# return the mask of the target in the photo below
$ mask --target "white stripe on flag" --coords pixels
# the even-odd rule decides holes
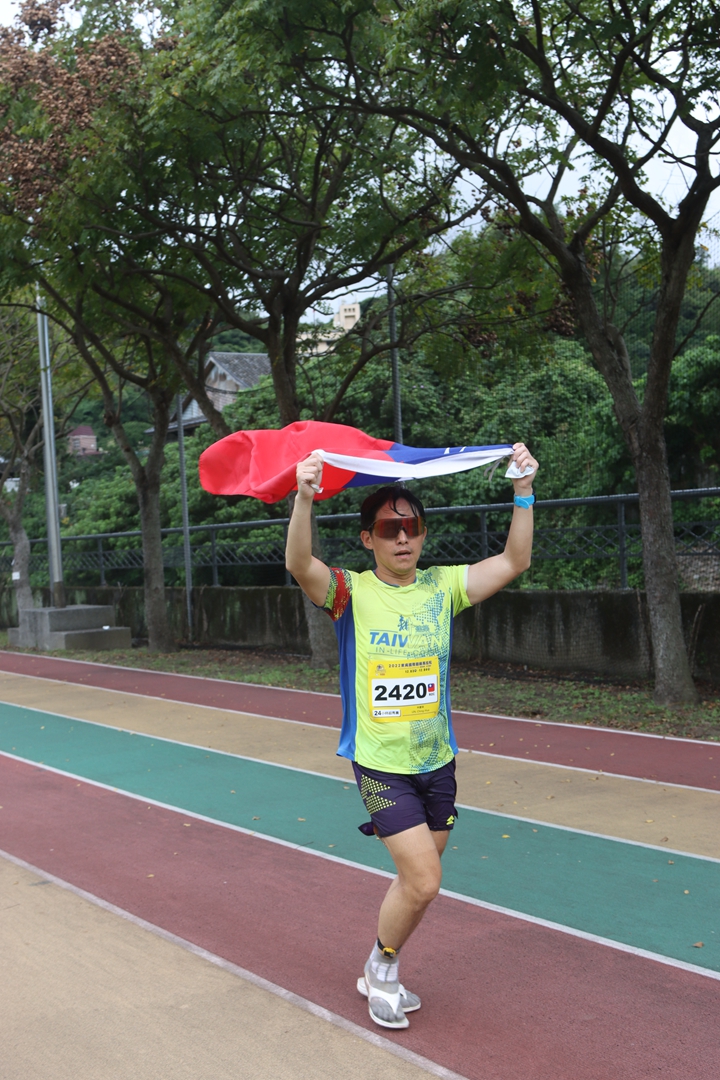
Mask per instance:
[[[436,458],[423,462],[405,463],[360,456],[340,454],[320,449],[315,451],[327,464],[346,471],[386,479],[401,480],[420,479],[464,471],[492,464],[509,456],[512,447],[494,448],[476,449],[451,455],[446,452]],[[516,479],[521,475],[528,475],[533,471],[530,467],[520,474],[512,462],[505,476]]]

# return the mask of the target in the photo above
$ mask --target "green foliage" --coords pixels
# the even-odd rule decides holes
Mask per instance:
[[[670,401],[666,430],[674,479],[683,487],[716,485],[720,479],[720,336],[709,336],[703,344],[689,349],[675,361],[670,386]]]

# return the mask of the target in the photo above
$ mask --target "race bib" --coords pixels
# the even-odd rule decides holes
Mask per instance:
[[[439,710],[439,662],[437,657],[420,658],[412,660],[397,660],[383,657],[373,659],[369,662],[368,681],[370,717],[376,722],[385,723],[430,719],[436,716]]]

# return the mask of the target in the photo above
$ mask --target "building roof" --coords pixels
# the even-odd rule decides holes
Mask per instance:
[[[264,375],[270,374],[271,370],[268,354],[254,353],[239,353],[209,352],[205,358],[233,380],[240,390],[252,389]],[[184,425],[195,427],[207,422],[195,400],[190,400],[183,412]],[[176,433],[178,426],[176,412],[172,412],[173,418],[168,427],[168,433]],[[145,429],[145,434],[153,434],[154,428]]]
[[[233,379],[241,389],[249,389],[256,385],[262,376],[270,374],[271,370],[268,354],[254,353],[235,353],[211,352],[207,354],[207,359]]]
[[[70,432],[68,437],[73,436],[95,436],[95,432],[90,426],[84,425],[80,425]]]

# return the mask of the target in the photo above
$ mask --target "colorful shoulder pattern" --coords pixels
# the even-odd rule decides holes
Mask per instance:
[[[352,579],[350,571],[340,568],[330,567],[330,581],[326,598],[323,608],[335,622],[339,620],[344,613],[351,598],[352,590]]]

